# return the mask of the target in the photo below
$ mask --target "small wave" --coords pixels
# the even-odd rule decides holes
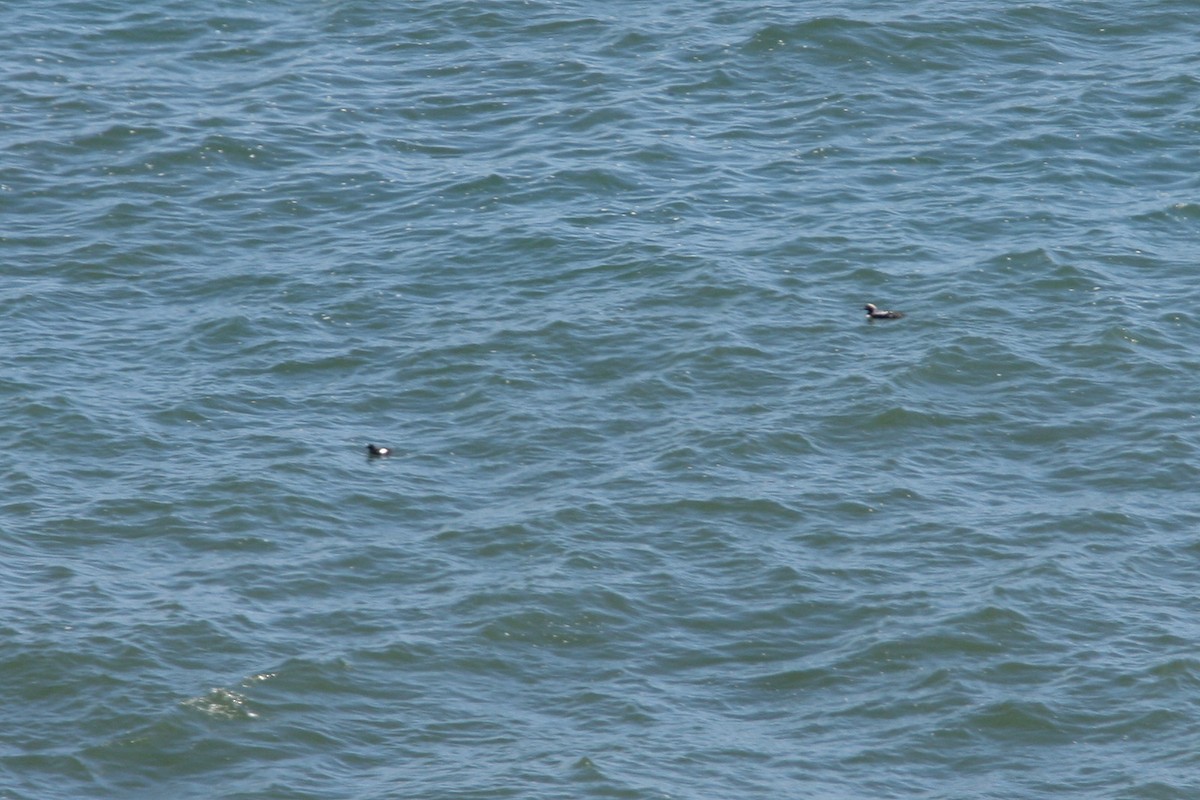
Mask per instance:
[[[228,720],[250,720],[258,718],[258,713],[251,708],[246,697],[240,693],[224,688],[214,688],[205,695],[194,697],[181,702],[183,706],[215,719]]]

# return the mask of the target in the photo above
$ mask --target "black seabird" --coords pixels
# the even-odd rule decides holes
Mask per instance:
[[[391,456],[393,452],[392,448],[384,447],[380,447],[373,444],[366,444],[369,457],[387,457]]]
[[[867,312],[867,319],[900,319],[905,315],[901,312],[895,311],[881,310],[871,303],[867,303],[864,308]]]

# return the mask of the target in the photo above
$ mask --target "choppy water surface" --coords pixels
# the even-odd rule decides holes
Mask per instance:
[[[0,7],[8,45],[0,59],[0,470],[0,798],[72,798],[1192,798],[1200,790],[1196,562],[1200,558],[1195,247],[1200,221],[1200,22],[1191,3],[793,3],[373,2],[32,2]],[[908,312],[901,321],[866,322],[865,301]],[[395,458],[367,459],[367,441],[397,447]]]

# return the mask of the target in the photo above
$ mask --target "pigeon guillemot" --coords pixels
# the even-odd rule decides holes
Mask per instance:
[[[905,315],[901,312],[895,311],[879,310],[873,303],[867,303],[865,307],[867,319],[900,319]]]
[[[392,455],[392,449],[387,447],[379,447],[373,444],[367,444],[367,448],[369,457],[387,457]]]

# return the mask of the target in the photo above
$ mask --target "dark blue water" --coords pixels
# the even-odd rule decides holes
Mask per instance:
[[[7,42],[0,71],[0,798],[347,798],[1193,798],[1200,789],[1196,573],[1200,524],[1195,245],[1200,228],[1200,19],[1188,2],[742,4],[529,2],[50,3],[0,7]],[[867,321],[864,303],[905,311],[903,320]],[[396,448],[392,458],[368,459],[367,442]]]

